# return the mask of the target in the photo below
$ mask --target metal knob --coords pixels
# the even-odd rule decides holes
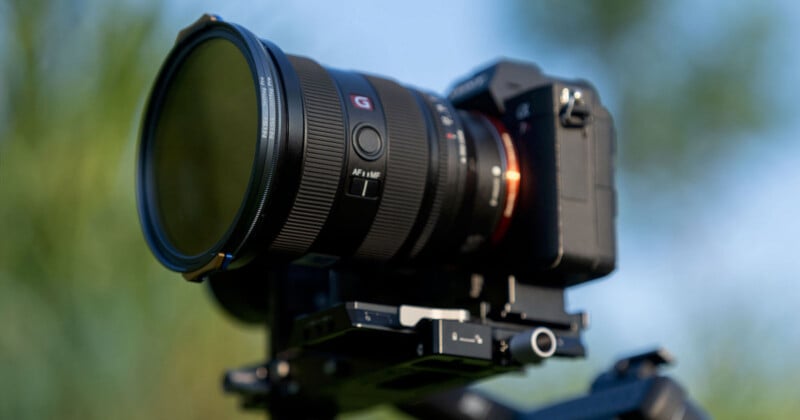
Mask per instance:
[[[535,363],[554,355],[557,349],[557,340],[555,335],[549,328],[543,327],[537,327],[537,328],[517,334],[511,338],[509,345],[511,354],[514,360],[520,363]]]

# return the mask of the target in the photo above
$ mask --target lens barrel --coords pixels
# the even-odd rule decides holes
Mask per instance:
[[[137,184],[140,218],[149,247],[164,265],[194,280],[214,271],[242,265],[255,258],[271,258],[320,266],[355,261],[366,263],[444,261],[470,255],[502,239],[502,231],[514,210],[515,183],[519,182],[514,148],[500,124],[481,114],[458,110],[443,97],[403,86],[385,78],[325,68],[311,59],[284,54],[279,48],[236,25],[209,16],[181,36],[160,71],[147,104],[140,139]]]

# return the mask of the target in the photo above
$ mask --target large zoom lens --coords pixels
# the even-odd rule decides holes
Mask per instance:
[[[236,25],[208,19],[179,40],[160,71],[148,103],[141,134],[138,180],[140,216],[149,245],[163,264],[192,278],[249,261],[252,257],[296,260],[317,266],[339,261],[375,262],[440,260],[476,252],[501,239],[512,215],[519,177],[514,149],[501,124],[481,115],[457,110],[444,98],[402,86],[384,78],[324,68],[310,59],[288,55]]]

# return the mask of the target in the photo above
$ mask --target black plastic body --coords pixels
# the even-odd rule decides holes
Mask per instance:
[[[606,275],[614,269],[616,260],[616,240],[615,236],[616,198],[614,179],[615,134],[611,117],[591,85],[583,81],[569,81],[545,76],[535,65],[502,60],[456,85],[449,96],[456,107],[476,110],[501,119],[513,141],[520,167],[520,183],[517,206],[508,233],[500,245],[491,251],[486,261],[487,271],[498,269],[508,274],[513,274],[528,282],[563,287],[583,282]]]
[[[506,102],[507,111],[504,120],[515,141],[518,153],[524,157],[520,159],[521,180],[518,213],[513,222],[502,255],[513,266],[522,271],[526,266],[519,266],[519,261],[525,261],[527,267],[545,273],[539,278],[566,285],[579,283],[608,274],[614,269],[616,258],[615,224],[616,214],[613,178],[614,136],[611,118],[592,90],[555,81],[517,96]],[[558,102],[563,89],[580,89],[585,102],[583,111],[589,120],[579,125],[566,125],[559,116],[564,106]]]

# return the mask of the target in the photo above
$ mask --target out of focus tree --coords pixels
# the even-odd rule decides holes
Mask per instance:
[[[259,334],[240,336],[213,309],[202,290],[184,285],[158,265],[147,249],[138,228],[134,194],[135,134],[138,128],[138,109],[170,41],[161,27],[157,2],[141,1],[132,2],[11,0],[0,5],[0,174],[0,419],[230,418],[236,410],[234,402],[221,399],[219,383],[223,359],[244,363],[256,359],[263,348]]]
[[[783,123],[792,107],[781,87],[773,80],[777,58],[776,35],[785,23],[772,2],[680,2],[611,0],[602,2],[518,1],[505,18],[515,21],[509,28],[536,58],[567,61],[577,77],[588,77],[600,87],[600,93],[613,112],[618,131],[619,173],[623,186],[619,196],[626,230],[654,229],[665,234],[656,236],[662,245],[669,242],[677,226],[692,227],[692,206],[686,206],[687,198],[710,205],[708,197],[714,194],[697,189],[705,177],[713,176],[718,162],[730,157],[744,142],[756,140],[765,147],[771,147],[771,130]],[[779,349],[764,357],[764,342],[774,342],[772,327],[750,318],[747,310],[759,302],[745,298],[741,305],[732,305],[728,314],[710,313],[690,326],[697,341],[695,352],[682,357],[695,360],[690,390],[718,418],[785,418],[800,409],[796,399],[791,397],[792,383],[800,370],[796,364],[775,359]],[[701,279],[674,279],[675,288],[706,280]],[[708,295],[730,298],[725,291]],[[689,243],[675,243],[674,247],[691,247]],[[675,302],[674,311],[687,310]],[[678,238],[692,238],[689,233]]]
[[[596,77],[603,84],[601,93],[611,100],[619,133],[619,152],[622,169],[636,175],[667,177],[667,181],[679,185],[742,140],[744,134],[757,132],[775,123],[781,113],[765,84],[763,78],[769,62],[767,54],[778,18],[770,7],[762,2],[749,2],[734,6],[716,2],[705,6],[690,2],[612,0],[604,2],[519,1],[513,11],[519,38],[537,50],[536,56],[551,54],[571,58],[575,70]]]

